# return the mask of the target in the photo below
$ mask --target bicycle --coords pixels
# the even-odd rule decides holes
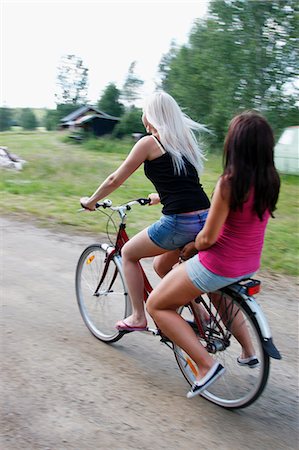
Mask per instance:
[[[253,297],[259,292],[261,284],[259,280],[247,279],[221,289],[216,293],[203,295],[183,307],[178,311],[194,330],[201,342],[210,354],[215,355],[226,369],[225,374],[199,395],[220,406],[230,409],[244,408],[256,401],[265,388],[269,374],[270,358],[281,359],[280,354],[273,342],[270,329],[262,310]],[[140,198],[122,205],[114,207],[109,199],[95,205],[98,211],[110,209],[112,214],[108,215],[107,226],[114,212],[118,212],[120,219],[115,243],[94,244],[87,247],[80,256],[76,270],[76,296],[81,315],[90,332],[98,339],[106,343],[113,343],[124,337],[129,331],[120,331],[115,328],[116,321],[131,314],[131,304],[122,268],[121,248],[129,239],[126,230],[127,213],[134,204],[145,205],[149,203],[148,199]],[[179,368],[189,384],[193,383],[197,374],[196,365],[184,351],[171,341],[157,328],[147,328],[146,332],[160,337],[161,342],[167,345],[174,353]],[[240,366],[237,362],[241,347],[234,335],[237,335],[236,324],[240,327],[246,325],[259,362],[259,367]],[[153,289],[140,263],[144,281],[144,302]],[[218,301],[212,301],[213,296],[217,295]]]

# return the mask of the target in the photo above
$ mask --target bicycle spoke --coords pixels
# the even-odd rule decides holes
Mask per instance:
[[[115,329],[115,323],[127,315],[129,302],[120,263],[118,263],[119,257],[114,257],[107,262],[106,253],[100,245],[94,245],[87,248],[82,254],[78,264],[76,276],[76,289],[78,302],[81,314],[85,323],[89,329],[97,338],[107,342],[113,342],[119,339],[124,335]]]
[[[211,401],[227,408],[240,408],[250,405],[261,393],[265,386],[269,371],[269,358],[263,348],[257,323],[253,321],[250,313],[243,299],[237,300],[224,293],[219,299],[215,297],[207,301],[203,299],[200,304],[209,316],[210,326],[202,333],[198,328],[196,332],[199,340],[215,358],[225,367],[226,371],[222,377],[205,391],[201,395]],[[240,366],[237,361],[242,351],[242,347],[237,337],[246,331],[250,339],[261,366],[252,369],[247,366]],[[175,356],[182,373],[191,385],[194,381],[196,374],[196,365],[182,349],[174,345]],[[190,311],[183,307],[181,313],[185,320],[194,321],[190,316]]]

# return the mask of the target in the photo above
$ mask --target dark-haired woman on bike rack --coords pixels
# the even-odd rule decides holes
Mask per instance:
[[[204,390],[218,378],[225,370],[221,364],[216,362],[200,343],[194,331],[184,319],[177,313],[177,309],[203,293],[212,292],[242,279],[251,277],[259,268],[265,232],[269,217],[273,215],[279,195],[280,179],[274,165],[274,137],[270,126],[262,116],[252,110],[236,116],[230,124],[224,147],[224,171],[216,186],[208,216],[205,225],[196,237],[195,244],[199,251],[197,255],[170,271],[151,294],[147,302],[147,310],[164,334],[186,352],[198,366],[198,378],[187,395],[188,398],[195,396]],[[234,329],[230,330],[241,344],[240,355],[235,363],[253,368],[259,364],[246,329],[239,324],[241,332],[234,334]],[[242,321],[241,317],[237,315],[234,321]],[[217,303],[217,297],[213,300]]]
[[[202,170],[204,157],[192,130],[204,130],[203,126],[192,120],[183,113],[173,97],[163,92],[158,92],[147,98],[143,110],[142,120],[147,132],[152,135],[144,137],[137,142],[122,165],[104,181],[91,197],[81,198],[81,204],[85,209],[94,210],[97,202],[106,197],[115,190],[143,163],[145,174],[155,186],[157,193],[148,195],[153,205],[161,202],[163,216],[156,222],[133,237],[122,249],[123,268],[132,305],[132,315],[116,323],[117,329],[127,331],[147,330],[147,321],[144,309],[143,298],[143,279],[139,265],[139,259],[160,255],[155,264],[158,274],[163,275],[177,262],[180,254],[180,248],[189,242],[193,241],[204,225],[210,203],[199,181],[198,173]]]

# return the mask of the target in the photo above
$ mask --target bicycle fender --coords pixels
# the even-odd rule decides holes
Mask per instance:
[[[275,359],[282,359],[281,355],[277,348],[274,344],[271,334],[270,328],[261,308],[258,304],[253,297],[247,297],[245,301],[248,306],[255,316],[261,331],[263,340],[263,345],[264,349],[269,356]]]
[[[239,286],[237,285],[235,286],[230,286],[228,290],[232,291],[239,296],[242,297],[248,307],[254,316],[259,326],[262,336],[262,341],[263,347],[267,354],[271,357],[275,359],[280,359],[282,358],[279,351],[276,347],[273,342],[271,331],[269,325],[265,316],[261,308],[254,298],[243,293]]]
[[[244,299],[249,308],[252,312],[254,314],[255,318],[257,321],[261,331],[263,338],[267,339],[271,339],[272,337],[271,331],[269,325],[263,312],[261,308],[258,304],[253,297],[249,297],[247,295]]]

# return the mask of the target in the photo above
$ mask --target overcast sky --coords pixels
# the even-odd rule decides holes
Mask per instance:
[[[17,107],[55,107],[55,100],[57,69],[61,56],[68,54],[75,54],[83,59],[83,63],[89,70],[89,87],[88,98],[91,103],[95,103],[100,97],[103,90],[109,82],[115,82],[120,90],[131,62],[136,60],[136,75],[145,81],[144,96],[154,90],[154,82],[161,56],[169,50],[173,38],[178,44],[186,43],[194,20],[205,15],[207,11],[208,0],[154,1],[139,0],[133,1],[119,0],[69,1],[44,0],[32,1],[0,0],[1,8],[1,75],[0,106]]]

